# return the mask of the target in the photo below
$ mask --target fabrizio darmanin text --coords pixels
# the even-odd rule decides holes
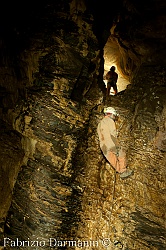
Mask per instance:
[[[41,248],[46,246],[55,247],[62,247],[66,246],[73,247],[81,247],[79,248],[86,247],[99,247],[99,243],[101,243],[103,246],[108,247],[111,243],[109,239],[103,239],[99,241],[95,240],[58,240],[54,238],[50,238],[47,240],[39,240],[38,238],[35,240],[30,240],[29,238],[26,240],[21,240],[18,238],[15,239],[15,240],[8,238],[4,238],[4,247],[10,246],[11,247],[41,247]]]

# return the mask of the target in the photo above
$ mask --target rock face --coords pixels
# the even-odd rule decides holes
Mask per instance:
[[[0,165],[1,182],[0,187],[0,232],[2,249],[25,249],[107,249],[145,249],[161,250],[166,248],[165,211],[166,121],[165,50],[165,17],[164,13],[165,1],[148,1],[142,5],[133,1],[118,1],[112,6],[105,2],[83,1],[49,1],[31,6],[29,2],[19,6],[13,4],[11,14],[7,5],[2,6],[3,13],[1,17],[5,24],[2,28],[1,36],[0,99],[1,138],[0,149],[1,154]],[[121,144],[126,150],[129,167],[134,170],[134,176],[125,180],[121,180],[118,175],[108,163],[100,151],[96,130],[98,122],[102,117],[103,108],[108,105],[116,107],[120,115],[117,124],[118,137]],[[126,90],[106,100],[103,79],[104,68],[103,51],[106,43],[111,60],[115,62],[119,70],[131,83]],[[15,18],[11,21],[7,19],[6,13]],[[114,10],[110,15],[110,8]]]

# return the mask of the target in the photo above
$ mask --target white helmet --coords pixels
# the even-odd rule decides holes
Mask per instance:
[[[104,112],[105,114],[110,113],[116,116],[118,115],[117,111],[112,107],[106,107],[108,108],[104,108]]]

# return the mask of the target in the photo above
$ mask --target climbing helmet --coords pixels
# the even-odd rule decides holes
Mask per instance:
[[[116,110],[112,107],[106,107],[105,109],[104,107],[104,112],[105,114],[110,113],[116,116],[118,116],[118,114]]]

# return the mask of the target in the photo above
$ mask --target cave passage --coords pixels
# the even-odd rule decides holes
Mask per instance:
[[[0,162],[0,248],[4,249],[4,236],[10,239],[7,249],[12,250],[17,242],[39,241],[44,249],[53,249],[49,244],[51,238],[55,249],[71,250],[71,245],[59,246],[65,241],[75,241],[73,249],[80,249],[78,242],[96,242],[100,250],[122,248],[126,250],[166,250],[165,212],[166,202],[165,196],[166,164],[166,61],[165,33],[166,21],[165,10],[166,0],[141,1],[127,0],[108,1],[104,0],[64,0],[58,1],[46,0],[32,6],[30,1],[21,4],[16,2],[8,6],[8,1],[2,6],[0,43]],[[128,165],[134,172],[130,179],[122,180],[109,164],[101,152],[97,132],[97,126],[103,115],[104,106],[114,106],[120,115],[117,124],[118,138],[127,155]],[[118,87],[119,95],[112,96],[105,102],[105,84],[102,78],[112,65],[116,65],[119,76]],[[15,248],[22,250],[36,250],[38,246],[31,247],[21,244]],[[93,246],[85,246],[85,250],[94,250]]]
[[[115,66],[116,70],[115,71],[118,75],[118,79],[117,84],[118,92],[120,92],[126,89],[126,87],[130,84],[129,80],[129,76],[126,76],[128,75],[121,73],[124,71],[122,71],[120,62],[121,60],[125,61],[125,59],[121,53],[118,42],[115,38],[113,40],[112,35],[110,35],[104,47],[104,72],[103,79],[106,77],[104,77],[109,70],[110,70],[111,66]],[[115,95],[113,94],[114,92],[112,86],[111,88],[110,95]],[[107,88],[107,82],[108,81],[104,80],[105,85]],[[122,66],[123,68],[123,63]]]

